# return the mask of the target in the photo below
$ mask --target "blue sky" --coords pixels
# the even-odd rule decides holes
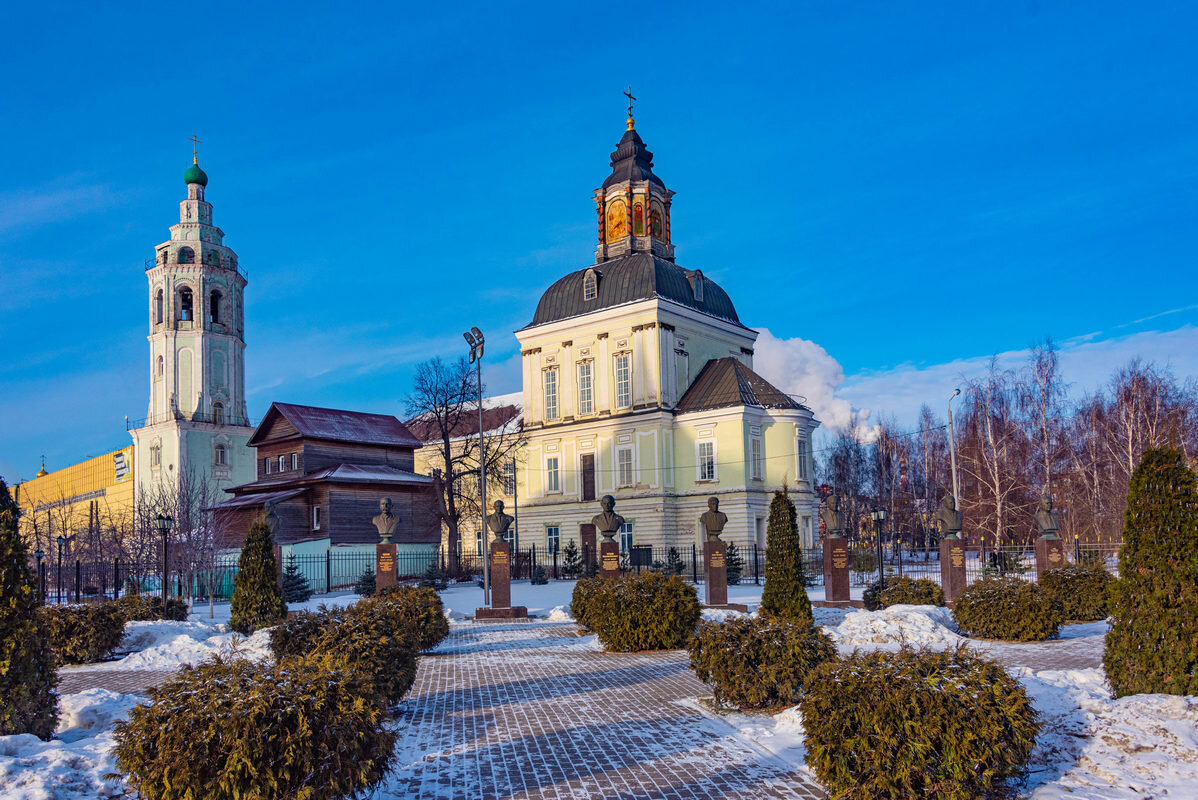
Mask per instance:
[[[924,376],[929,401],[937,401],[956,367],[1051,336],[1077,355],[1076,382],[1096,381],[1115,359],[1139,352],[1188,376],[1196,371],[1198,208],[1197,14],[1189,4],[828,2],[779,4],[447,4],[431,7],[216,3],[191,7],[9,4],[0,14],[0,166],[0,332],[7,356],[0,365],[0,476],[30,477],[44,452],[51,468],[128,443],[122,419],[143,417],[148,396],[144,261],[176,218],[193,133],[198,134],[216,220],[247,270],[247,385],[253,418],[275,400],[400,413],[416,361],[462,352],[461,328],[475,323],[488,333],[489,387],[496,392],[519,388],[514,330],[529,322],[540,292],[561,274],[592,263],[595,231],[591,193],[608,173],[608,155],[622,133],[625,85],[638,97],[637,124],[674,199],[673,228],[679,262],[721,282],[749,326],[766,328],[798,358],[816,343],[827,359],[791,381],[777,360],[758,369],[813,397],[826,390],[861,408],[909,414],[911,375]]]

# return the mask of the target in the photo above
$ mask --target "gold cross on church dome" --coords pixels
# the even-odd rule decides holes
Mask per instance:
[[[198,144],[203,142],[196,137],[198,136],[194,135],[188,139],[193,142],[193,163],[198,164]]]
[[[633,115],[633,101],[637,100],[631,93],[631,87],[628,85],[627,90],[624,94],[628,99],[628,109],[627,130],[633,130],[634,126]]]

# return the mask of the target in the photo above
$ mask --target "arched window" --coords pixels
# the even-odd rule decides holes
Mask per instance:
[[[220,260],[219,254],[214,251],[210,251],[208,255],[208,261],[210,264],[219,266]]]
[[[594,270],[588,270],[584,280],[584,300],[589,301],[594,300],[597,295],[597,279]]]
[[[664,238],[664,210],[660,203],[655,202],[651,204],[650,217],[650,230],[653,236],[660,238]]]
[[[164,294],[162,289],[159,289],[156,294],[155,309],[155,324],[163,324]]]
[[[217,466],[227,466],[227,451],[224,445],[218,444],[214,448],[214,464]]]
[[[209,319],[210,323],[221,323],[220,312],[220,306],[222,295],[220,291],[215,289],[210,293],[209,312]]]
[[[212,414],[213,418],[213,423],[217,425],[224,425],[224,411],[223,404],[217,401],[213,406]]]
[[[189,247],[183,247],[178,250],[177,259],[177,263],[182,264],[189,264],[194,263],[194,251]]]
[[[692,278],[694,293],[694,298],[696,302],[703,302],[704,298],[704,281],[703,274],[698,269],[693,273]]]
[[[156,371],[156,375],[160,377],[164,375],[164,359],[161,355],[157,357]]]
[[[634,231],[634,235],[641,236],[645,235],[645,222],[644,207],[642,203],[638,202],[634,204],[634,221],[633,225]]]
[[[193,296],[190,288],[182,288],[179,293],[179,320],[184,321],[193,321]]]

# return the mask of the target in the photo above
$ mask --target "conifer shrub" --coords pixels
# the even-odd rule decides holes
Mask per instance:
[[[164,608],[162,599],[160,595],[126,594],[113,602],[126,622],[131,621],[154,621],[159,620],[186,621],[189,611],[185,601],[178,598],[169,598]]]
[[[1103,665],[1116,697],[1141,693],[1198,695],[1198,486],[1194,473],[1186,467],[1178,449],[1149,449],[1132,476],[1125,514],[1124,543],[1119,555],[1119,579],[1113,584],[1111,600],[1112,629],[1107,633]]]
[[[903,604],[945,606],[945,600],[942,588],[930,579],[914,579],[904,576],[888,577],[884,587],[875,581],[866,591],[864,598],[866,610],[879,610],[890,606]]]
[[[448,585],[446,578],[436,562],[430,564],[424,573],[419,583],[420,586],[433,589],[439,591],[446,589]]]
[[[847,658],[827,661],[808,674],[800,704],[806,735],[807,763],[832,796],[846,800],[875,800],[879,798],[941,798],[945,800],[972,800],[985,795],[1019,772],[1032,752],[1039,725],[1025,689],[998,664],[971,655],[966,648],[942,652],[904,648],[898,652],[856,652]]]
[[[561,570],[563,574],[569,578],[576,578],[583,571],[582,555],[578,545],[574,539],[570,539],[563,548],[562,555]]]
[[[427,587],[405,586],[394,586],[380,591],[372,597],[364,599],[350,609],[350,613],[378,608],[389,614],[391,619],[401,627],[400,631],[410,637],[417,650],[423,651],[431,649],[441,642],[449,633],[449,625],[444,613],[443,603],[436,591]]]
[[[49,637],[38,614],[37,579],[29,563],[28,549],[17,528],[15,508],[4,482],[0,480],[0,546],[0,736],[28,733],[47,740],[55,731],[57,720],[57,696],[54,691],[57,681],[54,658]]]
[[[659,573],[646,572],[603,582],[586,604],[586,625],[596,633],[601,644],[608,650],[626,652],[677,649],[686,647],[693,635],[701,614],[696,589],[677,576],[667,577]]]
[[[348,796],[357,797],[376,787],[388,770],[397,734],[383,725],[386,719],[383,708],[370,700],[361,675],[350,667],[330,670],[324,665],[291,658],[277,665],[218,658],[194,667],[185,667],[180,674],[150,692],[150,703],[133,708],[128,719],[115,725],[115,763],[131,787],[145,800],[282,800],[289,798],[336,800]]]
[[[368,597],[374,594],[376,590],[376,577],[373,569],[367,568],[359,577],[354,588],[354,592],[363,597]]]
[[[249,634],[257,629],[273,625],[286,617],[287,609],[279,585],[278,564],[274,554],[273,534],[266,523],[260,520],[251,525],[240,554],[231,604],[230,628],[238,633]]]
[[[962,633],[979,638],[1018,641],[1037,641],[1055,637],[1063,620],[1061,608],[1039,584],[1011,576],[1010,578],[983,578],[967,586],[958,597],[953,608],[953,614]]]
[[[1093,621],[1106,619],[1109,612],[1109,597],[1114,578],[1103,566],[1090,566],[1072,565],[1043,572],[1038,581],[1050,598],[1061,606],[1064,620]]]
[[[726,576],[728,585],[739,585],[745,565],[745,560],[741,553],[740,549],[735,543],[728,542],[726,552]]]
[[[332,608],[322,605],[315,611],[303,611],[290,615],[284,620],[270,629],[270,648],[278,662],[289,656],[305,656],[314,649],[317,641],[330,628],[340,623],[348,612],[345,608]]]
[[[570,607],[571,613],[578,624],[589,630],[595,630],[591,616],[596,607],[595,599],[607,591],[607,586],[613,579],[596,576],[594,577],[585,577],[578,580],[573,590]]]
[[[530,581],[531,585],[547,585],[548,579],[546,572],[543,566],[537,565],[533,571]]]
[[[290,553],[281,580],[281,590],[283,598],[286,603],[303,603],[310,599],[313,593],[311,588],[306,578],[300,571],[294,553]]]
[[[809,673],[818,665],[837,657],[837,651],[828,634],[818,627],[771,616],[752,617],[738,616],[721,623],[702,621],[688,648],[691,666],[700,680],[712,684],[717,701],[745,709],[795,705]]]
[[[47,606],[39,608],[37,612],[57,662],[64,665],[98,662],[107,656],[120,644],[123,637],[125,620],[115,603],[87,603],[77,605]]]
[[[417,663],[416,642],[412,632],[404,626],[401,615],[392,603],[380,603],[353,609],[335,624],[327,626],[317,638],[306,660],[332,672],[351,670],[361,674],[364,691],[383,709],[400,701],[414,682]]]
[[[774,615],[808,625],[814,624],[812,608],[806,592],[802,555],[796,521],[796,511],[785,490],[776,491],[771,503],[767,532],[766,576],[760,608],[761,613]]]

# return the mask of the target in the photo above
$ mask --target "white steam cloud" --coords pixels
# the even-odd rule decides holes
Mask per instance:
[[[837,393],[846,380],[843,368],[822,346],[803,338],[778,339],[767,328],[760,328],[753,359],[754,370],[787,394],[801,395],[825,428],[836,431],[857,429],[863,436],[868,436],[867,421],[871,410],[854,408],[850,402]]]

